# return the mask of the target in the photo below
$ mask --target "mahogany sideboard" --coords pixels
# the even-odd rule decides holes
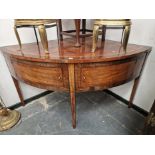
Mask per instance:
[[[81,92],[98,90],[102,90],[113,87],[121,85],[130,81],[134,79],[134,85],[132,90],[130,99],[129,103],[129,107],[131,107],[142,72],[143,69],[148,56],[151,50],[151,47],[138,45],[129,44],[125,52],[120,42],[106,40],[103,42],[98,41],[98,47],[95,52],[91,52],[92,46],[92,38],[85,38],[81,39],[82,46],[78,48],[74,47],[75,40],[69,38],[62,41],[54,40],[49,42],[49,55],[45,54],[41,44],[39,44],[39,48],[36,43],[24,44],[21,51],[18,45],[3,47],[1,49],[4,55],[17,90],[19,96],[22,104],[24,105],[24,102],[21,90],[18,81],[21,81],[32,86],[49,90],[56,91],[65,91],[70,93],[72,118],[72,125],[74,129],[76,126],[76,92]]]

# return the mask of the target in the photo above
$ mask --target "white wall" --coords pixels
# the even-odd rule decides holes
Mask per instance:
[[[134,104],[146,110],[148,112],[155,98],[155,53],[155,20],[150,20],[144,19],[142,20],[132,20],[132,28],[130,37],[129,42],[132,43],[144,45],[148,45],[153,47],[153,49],[149,57],[145,67],[144,70],[136,95],[134,100]],[[130,82],[130,83],[117,87],[111,89],[112,91],[121,96],[127,99],[129,99],[131,91],[133,84],[133,82]],[[120,37],[121,33],[116,30],[109,30],[107,33],[107,38],[109,39],[120,40]]]
[[[154,79],[155,75],[155,71],[153,67],[155,66],[155,20],[146,20],[142,19],[144,20],[132,20],[133,24],[129,42],[132,43],[142,44],[145,45],[149,45],[153,47],[153,51],[150,55],[143,73],[134,102],[134,104],[135,104],[144,109],[148,111],[150,108],[152,104],[155,97],[155,84]],[[20,101],[17,94],[15,90],[15,87],[10,76],[9,72],[4,59],[3,55],[0,53],[0,95],[3,97],[4,101],[7,106],[12,105]],[[17,42],[13,29],[13,20],[0,20],[0,46],[4,46],[8,45],[17,44]],[[130,82],[130,83],[117,87],[110,89],[114,92],[123,97],[127,99],[129,99],[130,93],[132,88],[133,82]],[[35,38],[34,33],[32,29],[19,29],[20,33],[22,42],[25,43],[30,42],[34,42]],[[25,84],[21,83],[22,88],[24,96],[25,99],[35,95],[44,91],[46,91],[40,89],[29,86]],[[108,30],[106,37],[109,39],[118,40],[120,40],[121,32],[122,31],[116,30]],[[57,37],[55,28],[51,29],[48,29],[47,35],[48,34],[48,39],[56,39]],[[73,21],[65,20],[67,21],[64,21],[65,28],[69,29],[69,28],[73,27]],[[88,26],[91,27],[92,23],[91,19],[88,22]]]
[[[3,56],[1,52],[0,53],[0,97],[1,95],[3,99],[5,104],[8,106],[15,104],[20,101],[17,93],[13,82],[11,78],[10,74]],[[17,42],[13,29],[13,20],[0,20],[0,46],[3,46],[17,44]],[[32,28],[22,28],[24,29],[19,29],[19,32],[21,37],[22,43],[35,42],[35,36]],[[44,90],[29,86],[23,83],[20,83],[25,100],[26,99],[30,97],[34,96],[40,93],[46,91]],[[54,28],[50,29],[48,29],[48,35],[49,39],[56,39],[56,29]]]

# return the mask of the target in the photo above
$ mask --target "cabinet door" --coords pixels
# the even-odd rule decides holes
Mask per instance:
[[[139,76],[144,61],[145,55],[143,55],[139,57],[129,58],[124,60],[120,60],[111,62],[93,63],[83,64],[79,65],[77,70],[79,75],[77,75],[78,83],[77,88],[82,90],[83,89],[87,88],[90,89],[104,89],[120,85],[132,80]]]
[[[64,84],[64,78],[66,83],[66,77],[64,74],[65,73],[64,71],[67,67],[67,66],[60,64],[49,63],[41,62],[34,62],[23,60],[21,60],[11,59],[11,63],[14,69],[14,74],[16,79],[20,80],[30,85],[45,89],[52,90],[63,90],[68,89],[68,84],[67,86],[65,82]]]

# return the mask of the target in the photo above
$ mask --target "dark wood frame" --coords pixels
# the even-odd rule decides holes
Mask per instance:
[[[82,29],[80,29],[81,21],[81,19],[74,19],[75,26],[75,30],[69,30],[63,31],[62,26],[62,20],[60,19],[57,20],[58,26],[58,28],[59,32],[58,30],[59,36],[59,38],[62,42],[63,38],[63,34],[64,35],[76,38],[76,40],[75,47],[79,47],[81,46],[80,39],[82,37],[88,37],[92,36],[92,30],[86,29],[86,19],[82,19]],[[90,34],[86,34],[87,32],[91,32]],[[82,34],[79,33],[82,32]],[[72,33],[74,32],[75,34]]]

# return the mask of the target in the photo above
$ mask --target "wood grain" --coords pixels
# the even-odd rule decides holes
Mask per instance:
[[[138,85],[138,81],[142,74],[143,69],[148,56],[152,48],[147,46],[133,45],[129,44],[126,51],[124,51],[120,42],[110,41],[106,40],[102,42],[102,46],[95,51],[95,53],[91,53],[92,45],[92,39],[86,38],[81,40],[83,45],[79,48],[74,47],[75,42],[71,39],[63,39],[63,41],[59,41],[55,40],[49,42],[49,50],[50,54],[47,56],[42,48],[38,48],[37,44],[33,43],[23,45],[23,49],[19,51],[19,46],[10,46],[1,48],[4,55],[9,68],[11,74],[14,80],[16,87],[22,103],[24,104],[21,90],[19,89],[18,80],[33,86],[44,89],[51,90],[65,91],[70,93],[71,103],[72,121],[72,125],[74,129],[76,126],[76,100],[75,96],[76,92],[87,91],[101,90],[121,85],[135,79],[135,83],[131,94],[129,107],[131,107]]]

